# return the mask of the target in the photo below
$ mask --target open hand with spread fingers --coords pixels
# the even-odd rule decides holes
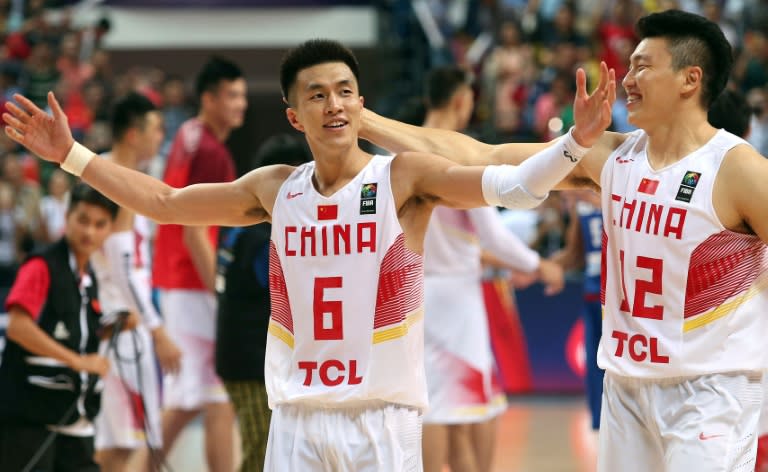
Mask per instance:
[[[48,114],[22,95],[15,94],[13,98],[18,104],[11,102],[6,103],[6,111],[2,116],[6,123],[5,130],[7,136],[44,160],[59,163],[63,162],[72,147],[74,140],[70,131],[67,118],[53,93],[49,92],[47,98],[52,115]]]
[[[576,74],[576,84],[577,88],[574,100],[574,123],[573,136],[577,143],[584,147],[592,147],[611,123],[612,113],[612,106],[616,98],[616,84],[615,71],[608,68],[604,61],[600,63],[600,79],[596,88],[591,94],[587,94],[586,74],[584,70],[579,68]]]

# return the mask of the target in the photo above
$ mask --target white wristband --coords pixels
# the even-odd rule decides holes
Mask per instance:
[[[61,169],[74,175],[80,177],[84,170],[95,154],[83,145],[75,141],[65,159],[60,165]]]
[[[563,155],[569,159],[573,162],[577,162],[585,155],[589,152],[590,148],[583,147],[577,143],[572,134],[574,127],[571,127],[568,132],[563,138],[563,144],[564,148]]]

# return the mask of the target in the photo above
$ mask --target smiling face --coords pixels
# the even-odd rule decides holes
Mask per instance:
[[[673,66],[673,59],[667,45],[667,40],[660,38],[645,38],[636,48],[630,59],[630,68],[622,82],[627,96],[628,121],[639,128],[647,129],[661,120],[666,120],[679,114],[680,106],[689,93],[693,92],[692,84],[686,80],[686,74],[693,68],[686,67],[676,70]]]
[[[335,149],[350,148],[357,145],[358,133],[360,126],[360,116],[364,101],[359,92],[357,80],[349,67],[344,62],[329,62],[319,64],[300,70],[296,76],[295,82],[288,94],[289,107],[286,112],[289,121],[294,128],[304,133],[311,147],[329,147]]]

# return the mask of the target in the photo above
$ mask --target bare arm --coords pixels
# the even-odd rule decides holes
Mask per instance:
[[[578,214],[575,203],[570,210],[570,217],[568,226],[565,233],[565,246],[560,250],[551,256],[551,260],[561,265],[565,271],[584,267],[583,246],[583,242]]]
[[[414,151],[438,154],[461,165],[486,165],[509,164],[517,165],[553,143],[510,143],[498,145],[489,145],[457,132],[440,129],[423,128],[409,125],[385,118],[367,110],[363,113],[363,125],[360,131],[361,137],[394,152]],[[581,145],[592,148],[573,172],[557,189],[567,188],[596,187],[599,183],[600,172],[607,158],[624,137],[615,133],[602,133],[610,122],[610,107],[615,99],[615,79],[613,71],[601,64],[601,82],[591,96],[586,93],[586,77],[581,69],[577,74],[577,93],[574,102],[575,125],[574,136]],[[607,124],[601,115],[607,113]]]
[[[102,375],[106,374],[108,367],[108,360],[96,355],[82,356],[59,343],[52,338],[38,326],[27,312],[17,306],[12,306],[9,313],[9,321],[6,334],[8,339],[18,344],[28,351],[39,356],[56,359],[76,371],[86,371]]]
[[[768,159],[759,154],[751,146],[738,146],[730,151],[723,164],[715,186],[714,195],[714,203],[715,209],[723,224],[730,230],[741,232],[752,232],[768,245],[768,188],[765,184],[768,179]]]
[[[481,245],[506,266],[514,270],[524,273],[533,274],[545,284],[545,293],[549,295],[559,293],[564,288],[564,277],[562,268],[550,261],[541,259],[538,253],[524,244],[521,240],[504,226],[496,210],[488,207],[471,210],[469,214],[474,226],[482,229],[479,233]]]
[[[209,226],[185,226],[183,229],[183,240],[199,276],[209,291],[215,292],[215,277],[216,273],[215,266],[215,251],[211,244],[208,236]]]
[[[255,224],[267,220],[277,188],[290,171],[289,166],[272,166],[258,169],[233,182],[228,183],[198,184],[179,189],[175,189],[154,178],[103,159],[93,159],[89,161],[82,174],[84,180],[121,206],[149,217],[161,223],[170,223],[188,225],[219,225],[238,226]],[[4,130],[10,138],[44,159],[56,163],[62,163],[72,149],[74,142],[65,116],[53,94],[49,92],[48,102],[54,116],[48,115],[23,96],[14,95],[19,107],[7,101],[7,113],[2,114],[8,125]]]

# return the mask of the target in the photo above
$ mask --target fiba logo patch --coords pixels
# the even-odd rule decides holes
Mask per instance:
[[[360,215],[375,214],[376,210],[377,183],[368,183],[362,185],[361,192],[360,211]]]
[[[696,172],[687,170],[683,178],[676,197],[675,200],[676,200],[688,203],[691,201],[693,193],[699,181],[701,173]]]

